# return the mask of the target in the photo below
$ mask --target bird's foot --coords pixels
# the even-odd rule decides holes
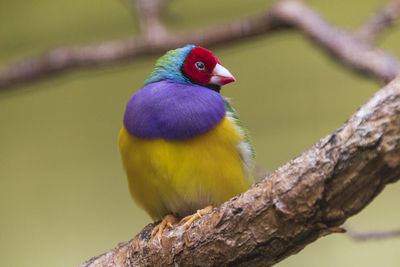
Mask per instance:
[[[346,233],[346,229],[342,227],[338,226],[334,227],[330,227],[326,229],[331,233]]]
[[[183,227],[185,230],[188,229],[195,220],[202,217],[204,215],[212,211],[213,207],[213,206],[210,205],[200,210],[197,210],[197,212],[191,215],[185,217],[181,220],[179,224],[185,223],[183,226]]]
[[[173,215],[166,215],[163,219],[158,225],[153,228],[151,235],[151,239],[152,239],[156,236],[159,243],[161,246],[161,239],[163,232],[166,227],[171,228],[173,227],[173,223],[174,225],[178,220],[178,218]]]
[[[326,224],[322,223],[317,223],[318,227],[321,229],[323,234],[325,235],[335,233],[345,233],[346,231],[346,229],[340,226],[338,226],[328,227]]]

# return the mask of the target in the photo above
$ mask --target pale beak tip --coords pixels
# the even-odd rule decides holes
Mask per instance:
[[[213,71],[213,75],[211,78],[210,83],[222,86],[223,85],[233,82],[237,81],[236,80],[232,74],[225,68],[222,65],[218,64],[217,64],[214,69]]]

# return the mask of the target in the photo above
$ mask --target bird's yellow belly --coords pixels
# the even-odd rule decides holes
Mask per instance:
[[[130,135],[123,125],[119,137],[119,146],[123,164],[127,176],[131,194],[136,203],[145,209],[153,219],[158,219],[170,213],[180,216],[185,216],[209,205],[218,205],[232,197],[246,190],[252,181],[241,159],[238,147],[242,137],[226,117],[220,123],[207,133],[187,140],[175,141],[160,139],[143,139]]]

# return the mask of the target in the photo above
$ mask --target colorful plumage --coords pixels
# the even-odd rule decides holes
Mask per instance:
[[[211,52],[201,47],[190,45],[170,51],[158,60],[152,73],[145,82],[145,86],[130,99],[127,105],[119,138],[119,147],[131,194],[136,203],[144,209],[155,221],[169,214],[182,217],[192,214],[208,205],[217,205],[246,190],[253,181],[251,174],[253,152],[246,133],[228,99],[223,97],[219,93],[221,86],[235,80],[229,72]]]

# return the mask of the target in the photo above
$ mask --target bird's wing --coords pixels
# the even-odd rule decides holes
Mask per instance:
[[[242,142],[239,144],[238,149],[244,164],[249,171],[251,170],[252,166],[252,162],[255,156],[255,152],[251,144],[248,132],[243,126],[242,122],[241,122],[235,109],[232,107],[230,99],[226,97],[223,97],[224,103],[225,103],[226,115],[229,120],[230,120],[235,127],[237,131],[241,133],[242,137]]]

